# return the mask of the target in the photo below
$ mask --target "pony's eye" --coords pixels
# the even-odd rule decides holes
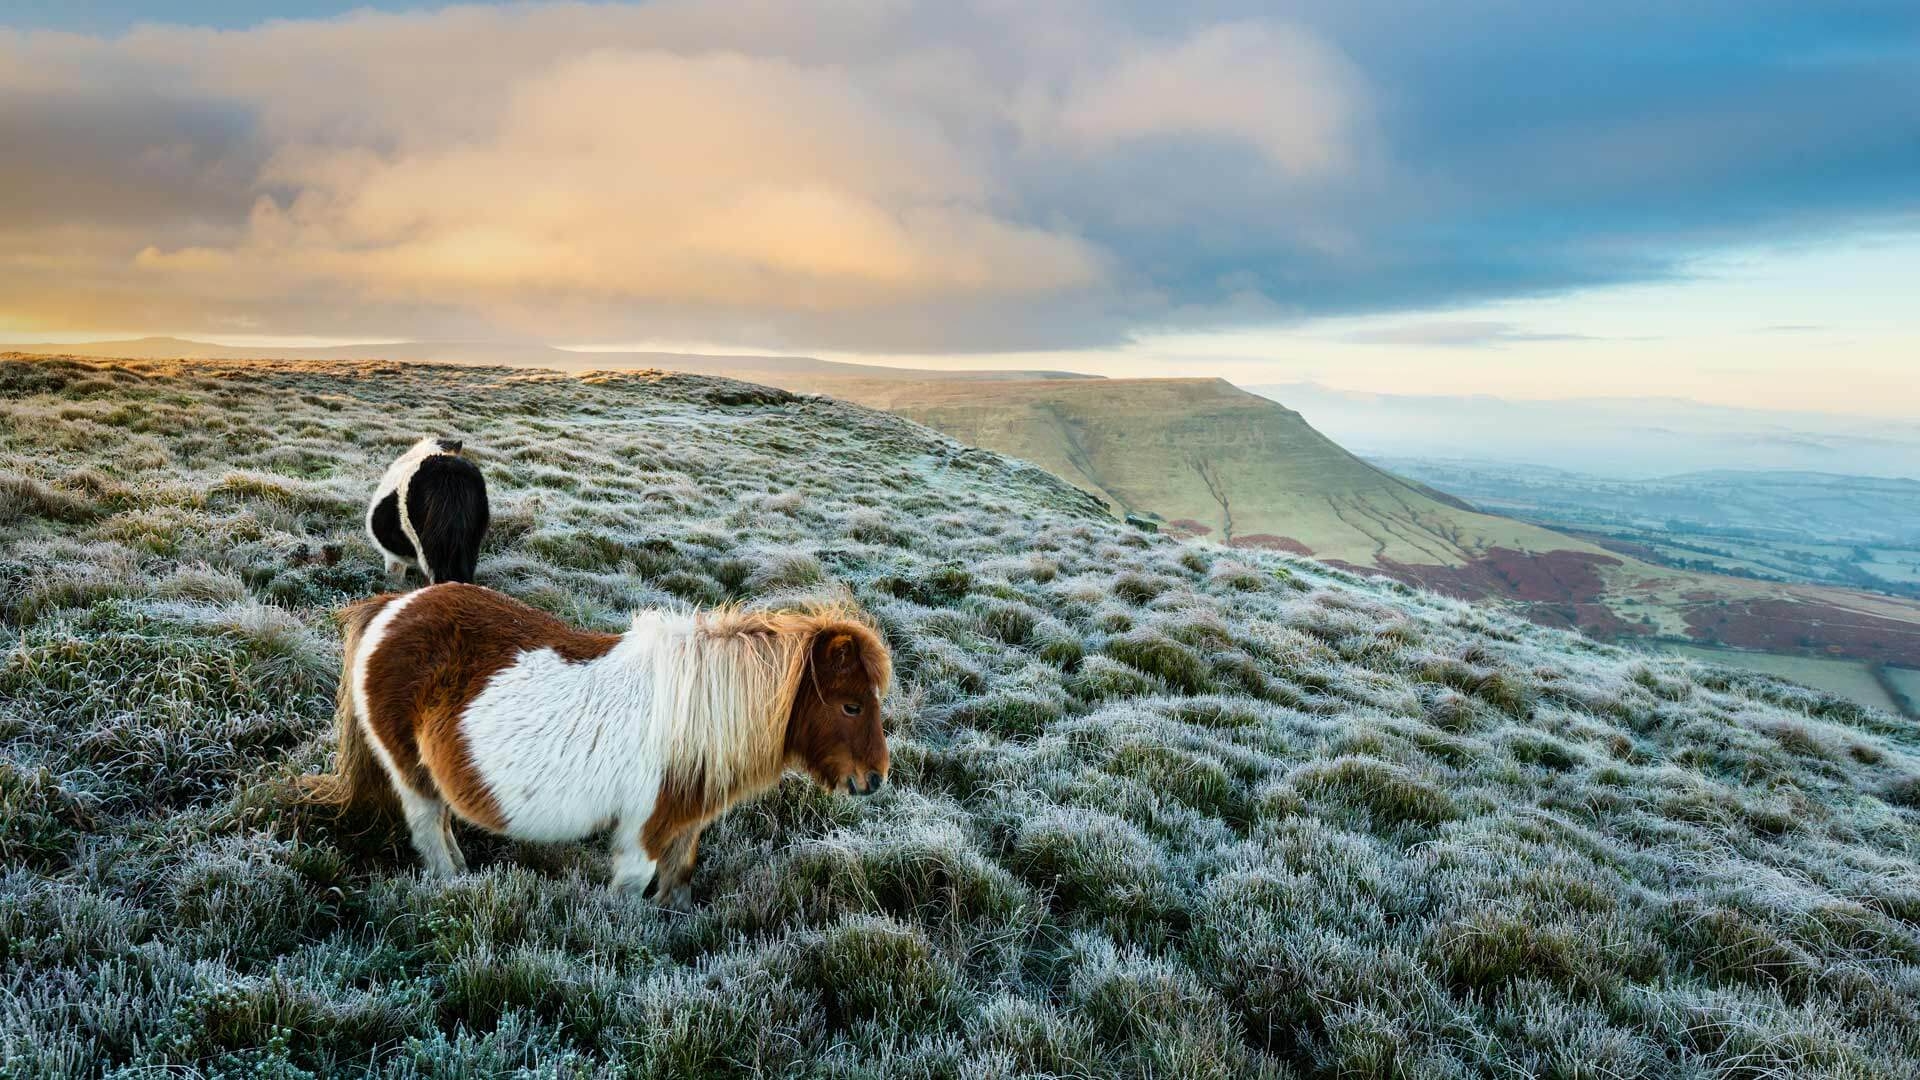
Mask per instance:
[[[845,714],[849,716],[857,716],[861,714],[862,710],[862,706],[858,703],[849,702],[842,705],[842,709]]]

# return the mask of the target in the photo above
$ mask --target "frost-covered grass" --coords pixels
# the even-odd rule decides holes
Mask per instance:
[[[0,360],[0,1074],[538,1075],[1105,1076],[1912,1076],[1920,1046],[1920,731],[1898,719],[1767,679],[1639,657],[1460,604],[1278,556],[1181,545],[1117,526],[1060,481],[882,414],[695,377],[592,377],[362,365],[186,365]],[[901,679],[888,707],[896,783],[871,801],[828,796],[794,779],[709,831],[688,916],[606,895],[600,845],[523,846],[467,835],[477,872],[448,884],[421,879],[397,829],[291,809],[286,778],[325,767],[337,644],[330,609],[381,587],[380,562],[358,532],[364,496],[390,456],[423,432],[462,434],[493,489],[496,521],[481,580],[581,623],[618,629],[628,608],[674,598],[706,603],[843,581],[887,627]]]

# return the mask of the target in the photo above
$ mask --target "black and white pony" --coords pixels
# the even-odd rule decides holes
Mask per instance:
[[[478,468],[461,455],[462,441],[430,437],[421,439],[387,469],[369,507],[366,520],[367,534],[384,555],[389,576],[416,567],[429,584],[445,582],[472,583],[481,543],[490,520],[485,482]]]

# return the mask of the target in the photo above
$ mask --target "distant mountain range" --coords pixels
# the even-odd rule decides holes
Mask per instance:
[[[1660,565],[1771,580],[1834,585],[1920,599],[1920,481],[1801,472],[1720,470],[1644,480],[1605,478],[1537,466],[1409,458],[1375,459],[1380,466],[1458,494],[1480,509],[1544,525]]]
[[[464,342],[412,342],[310,347],[268,346],[225,346],[171,337],[143,338],[75,344],[0,344],[0,353],[148,359],[183,358],[235,359],[378,360],[482,366],[534,367],[568,371],[649,368],[721,375],[743,373],[870,376],[876,373],[895,373],[902,378],[972,380],[1044,378],[1057,379],[1090,379],[1098,377],[1060,371],[959,371],[895,368],[827,361],[805,356],[723,355],[658,352],[597,352],[563,349],[536,343]]]
[[[1450,459],[1373,458],[1379,466],[1453,492],[1483,510],[1535,519],[1542,514],[1561,515],[1581,525],[1616,525],[1647,529],[1673,529],[1790,542],[1920,548],[1920,480],[1781,470],[1713,470],[1642,479],[1622,479],[1548,467]]]

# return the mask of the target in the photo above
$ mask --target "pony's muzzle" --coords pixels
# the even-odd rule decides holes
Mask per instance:
[[[870,796],[878,792],[885,782],[883,777],[878,771],[870,771],[866,777],[864,787],[859,786],[856,777],[848,777],[846,784],[850,794],[865,796]]]

